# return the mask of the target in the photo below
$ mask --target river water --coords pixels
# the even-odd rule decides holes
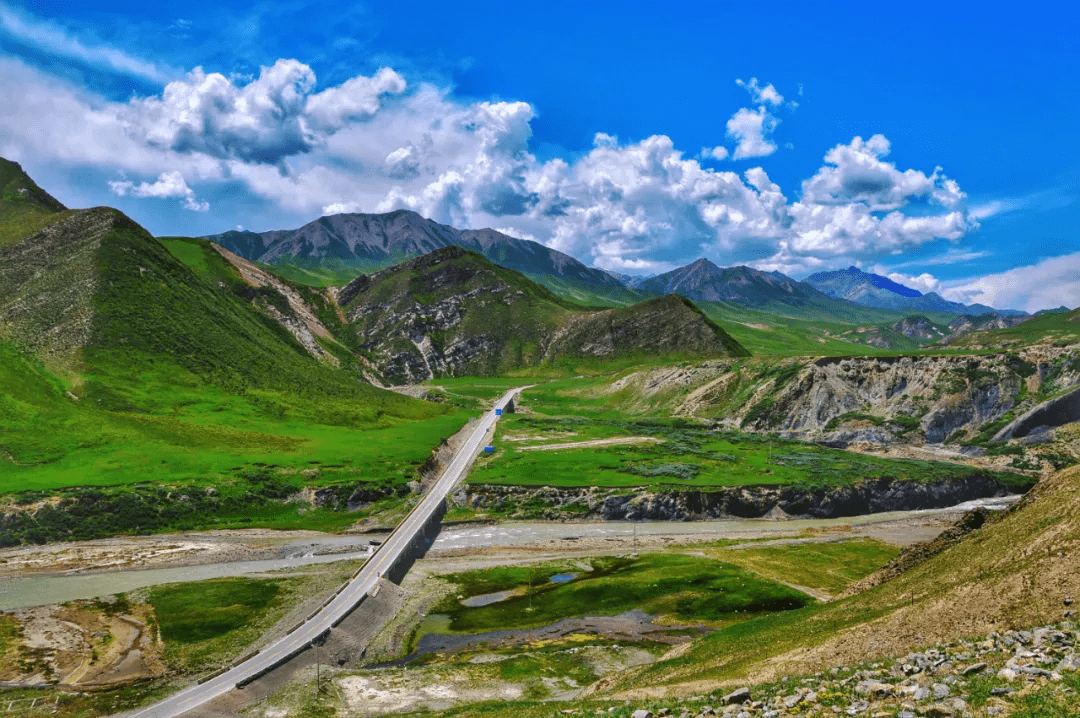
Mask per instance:
[[[950,508],[876,513],[833,519],[796,519],[777,521],[758,519],[726,519],[681,522],[659,521],[630,522],[622,521],[578,523],[546,522],[518,522],[462,527],[444,527],[432,549],[457,549],[525,545],[547,540],[571,540],[577,538],[607,538],[625,540],[629,546],[635,536],[701,536],[703,541],[728,538],[759,537],[770,532],[780,534],[793,533],[812,528],[823,529],[834,526],[860,526],[910,518],[924,517],[969,510],[980,507],[998,510],[1006,508],[1020,499],[1021,495],[973,500]]]
[[[781,521],[754,519],[729,519],[695,522],[644,522],[632,524],[624,522],[565,523],[517,522],[477,526],[444,528],[433,545],[432,550],[520,546],[542,541],[607,538],[624,539],[629,546],[635,536],[700,536],[703,541],[726,538],[759,537],[770,532],[781,534],[839,525],[857,526],[979,508],[1004,509],[1020,496],[975,500],[949,509],[881,513],[838,519],[800,519]],[[296,543],[296,549],[284,558],[214,563],[193,566],[89,572],[66,575],[40,575],[0,579],[0,611],[106,596],[161,584],[256,574],[331,562],[366,559],[368,552],[322,554],[318,551],[357,542],[357,536],[307,537]]]
[[[204,580],[215,578],[257,574],[317,564],[348,560],[367,559],[369,552],[361,552],[318,555],[308,552],[284,558],[247,561],[237,561],[178,567],[81,573],[69,575],[38,575],[22,578],[0,579],[0,610],[55,604],[73,600],[95,598],[161,584]],[[305,539],[306,545],[323,543],[318,539]],[[329,547],[335,545],[338,540],[324,543]]]

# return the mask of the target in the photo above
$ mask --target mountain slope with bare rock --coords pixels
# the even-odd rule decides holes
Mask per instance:
[[[359,277],[339,291],[336,298],[344,313],[355,345],[378,365],[383,375],[399,383],[412,383],[438,376],[472,374],[488,375],[519,367],[547,365],[569,360],[648,358],[652,362],[666,358],[747,356],[746,350],[687,301],[677,297],[665,297],[614,310],[591,311],[561,299],[517,272],[500,267],[480,256],[457,247],[448,247],[377,273]]]

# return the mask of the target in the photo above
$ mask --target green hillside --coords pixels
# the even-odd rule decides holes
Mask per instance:
[[[1074,466],[1040,483],[1018,506],[980,527],[981,519],[969,523],[969,533],[913,547],[879,575],[864,582],[865,591],[833,602],[748,621],[698,639],[677,657],[617,675],[605,685],[604,693],[616,693],[642,686],[667,686],[678,693],[681,685],[699,693],[721,686],[775,680],[778,676],[804,674],[834,666],[905,654],[931,644],[1058,621],[1080,588],[1074,555],[1080,541],[1077,518],[1080,505],[1080,475]]]
[[[570,372],[582,362],[616,362],[643,358],[653,362],[698,357],[747,356],[746,350],[686,299],[671,296],[611,310],[590,310],[558,296],[519,273],[499,266],[479,255],[457,247],[448,247],[372,275],[362,276],[342,289],[337,298],[348,321],[349,345],[369,355],[385,375],[396,381],[416,382],[439,376],[494,375],[538,367],[564,366]]]
[[[38,186],[16,163],[0,157],[0,248],[5,246],[48,224],[53,215],[66,209],[62,204]]]
[[[535,274],[526,273],[526,276],[550,290],[553,294],[581,305],[592,307],[612,307],[627,306],[660,296],[649,292],[623,287],[614,287],[602,286],[551,275]]]
[[[42,210],[12,211],[6,197],[0,207],[7,217],[38,213],[47,219],[42,232],[15,227],[19,219],[0,223],[16,239],[0,249],[0,495],[18,495],[28,502],[59,492],[107,523],[98,527],[101,532],[208,525],[229,514],[248,522],[279,524],[297,521],[297,507],[266,504],[309,486],[351,484],[361,481],[405,486],[440,441],[461,427],[466,417],[449,408],[408,398],[364,383],[351,371],[315,359],[263,308],[282,305],[284,298],[268,287],[256,288],[243,281],[234,268],[206,244],[158,240],[116,210],[102,208],[49,214]],[[180,522],[155,514],[166,502],[167,487],[201,485],[215,501]],[[120,509],[103,510],[100,501],[131,501],[145,516],[125,517]],[[93,532],[94,521],[88,519],[62,530]],[[0,532],[5,543],[28,528]],[[43,529],[42,539],[57,538],[54,528]],[[87,493],[87,486],[103,486],[105,493]],[[115,487],[134,485],[126,494]]]
[[[1068,312],[1043,314],[1012,327],[1002,329],[975,331],[950,342],[950,346],[968,350],[991,349],[1013,349],[1019,347],[1046,343],[1058,346],[1066,346],[1080,343],[1080,308]]]
[[[918,345],[890,328],[907,315],[901,311],[878,309],[830,300],[830,304],[814,305],[798,308],[782,305],[768,305],[758,308],[720,302],[696,302],[706,315],[723,325],[730,334],[755,355],[798,356],[829,356],[872,355],[913,349]],[[897,346],[881,347],[866,344],[858,330],[874,329],[891,338]],[[933,320],[945,324],[948,320],[947,315],[930,315]]]

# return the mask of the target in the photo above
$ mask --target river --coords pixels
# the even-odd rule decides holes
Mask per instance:
[[[728,519],[694,522],[508,522],[495,524],[445,527],[432,545],[432,551],[522,546],[555,540],[596,539],[620,539],[631,545],[635,534],[642,539],[659,536],[700,537],[702,541],[766,536],[770,533],[789,534],[812,528],[823,529],[843,525],[855,527],[894,522],[898,520],[939,515],[982,507],[1003,510],[1021,497],[1013,496],[972,501],[947,509],[881,513],[840,519],[798,519],[779,521],[756,519]],[[208,563],[200,565],[145,569],[118,569],[54,575],[44,574],[22,577],[0,578],[0,610],[9,610],[105,596],[160,584],[257,574],[337,561],[367,559],[368,551],[325,554],[320,552],[357,544],[360,536],[310,536],[284,543],[286,556],[272,559]],[[236,540],[222,535],[221,541]]]

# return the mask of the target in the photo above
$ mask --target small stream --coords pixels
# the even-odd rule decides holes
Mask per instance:
[[[61,603],[68,601],[106,596],[156,585],[254,574],[346,560],[366,559],[369,555],[367,551],[318,555],[308,551],[276,559],[215,563],[191,566],[81,573],[70,575],[37,575],[24,578],[0,578],[0,610],[6,610]],[[318,539],[307,539],[305,543],[319,543]]]
[[[765,532],[792,533],[813,527],[820,528],[836,525],[855,526],[977,508],[1005,509],[1021,497],[1013,496],[972,501],[952,508],[875,514],[839,519],[768,521],[757,519],[730,519],[695,522],[598,522],[592,523],[528,522],[445,528],[431,547],[438,550],[524,545],[540,541],[565,540],[570,547],[576,539],[619,538],[630,544],[634,535],[700,535],[703,540],[760,536]],[[321,552],[359,543],[365,537],[328,535],[294,540],[283,544],[285,557],[262,560],[221,562],[201,565],[150,569],[124,569],[61,575],[41,575],[0,579],[0,611],[46,605],[110,595],[161,584],[256,574],[331,562],[366,559],[368,551],[326,554]],[[219,537],[223,541],[235,541],[233,537]]]

